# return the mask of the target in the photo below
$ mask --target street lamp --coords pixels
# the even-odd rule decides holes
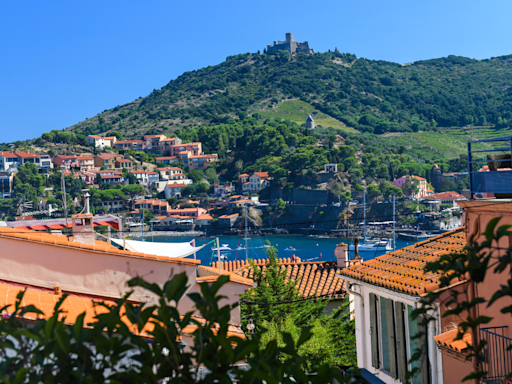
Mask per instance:
[[[250,318],[247,325],[247,328],[249,332],[249,334],[253,335],[254,334],[255,324],[253,322],[252,318]]]

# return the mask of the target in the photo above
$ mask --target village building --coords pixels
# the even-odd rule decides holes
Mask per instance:
[[[55,166],[69,168],[78,168],[83,171],[84,170],[90,170],[95,167],[94,162],[94,158],[91,156],[84,155],[86,156],[62,155],[57,155],[53,160]]]
[[[136,151],[145,151],[146,149],[146,142],[142,140],[120,140],[122,141],[117,141],[115,144],[116,149],[121,150],[125,150],[130,149]]]
[[[430,313],[437,321],[432,321],[422,338],[415,338],[421,324],[412,316],[412,312],[417,306],[423,295],[438,288],[441,276],[422,272],[426,262],[434,260],[451,252],[461,252],[465,246],[466,238],[464,228],[447,233],[364,262],[360,259],[347,261],[348,268],[342,270],[338,275],[345,283],[346,290],[350,295],[354,310],[357,348],[357,361],[358,367],[369,371],[385,383],[406,383],[406,372],[416,367],[421,368],[411,382],[423,383],[442,382],[443,376],[442,355],[436,346],[434,337],[444,332],[447,326],[446,319],[442,319],[439,312]],[[418,350],[423,353],[418,365],[411,366],[411,358]],[[460,381],[448,381],[444,383],[455,383]]]
[[[0,152],[0,171],[12,172],[16,172],[17,167],[28,163],[32,163],[36,165],[40,173],[46,173],[52,169],[53,169],[53,163],[49,155],[40,155],[32,153],[18,152]]]
[[[136,200],[134,204],[134,210],[140,210],[145,209],[151,212],[157,216],[169,216],[171,208],[166,200],[144,199]]]
[[[403,193],[409,198],[418,198],[427,195],[427,183],[426,179],[418,176],[403,176],[397,179],[393,180],[392,184],[397,187],[403,190],[406,182],[413,180],[417,180],[418,182],[417,188],[418,188],[417,192],[409,193]]]
[[[121,169],[125,168],[131,171],[131,161],[126,159],[124,155],[116,153],[101,153],[103,154],[96,155],[94,159],[94,163],[95,167],[104,167],[108,169]]]
[[[234,225],[239,216],[238,212],[233,214],[218,216],[218,223],[221,228],[232,228]]]
[[[439,204],[437,205],[444,204],[451,204],[455,207],[458,207],[457,201],[466,200],[466,197],[463,195],[453,191],[446,191],[448,192],[443,192],[435,194],[432,194],[424,196],[419,199],[422,202],[431,202]]]
[[[159,182],[159,173],[154,171],[135,171],[133,170],[128,172],[136,177],[140,184],[152,186]]]
[[[10,198],[12,194],[13,190],[14,180],[14,173],[10,172],[2,171],[0,171],[0,198],[4,199],[5,198]]]
[[[87,143],[96,147],[102,148],[109,147],[114,147],[115,143],[116,143],[117,139],[115,136],[107,137],[103,137],[96,135],[88,135],[87,138]]]
[[[254,287],[253,281],[226,271],[220,273],[208,267],[200,268],[200,261],[187,256],[197,249],[190,246],[189,253],[178,251],[177,256],[173,257],[132,250],[121,250],[105,241],[95,240],[94,218],[86,209],[84,213],[76,215],[71,219],[73,237],[67,237],[25,229],[0,226],[0,262],[9,268],[3,270],[0,285],[4,300],[3,305],[12,305],[5,313],[9,314],[19,292],[26,290],[23,305],[33,305],[42,310],[47,318],[53,314],[53,307],[63,294],[68,295],[61,307],[66,313],[66,324],[73,324],[82,312],[86,312],[85,323],[91,323],[95,314],[101,314],[104,310],[94,305],[92,301],[102,301],[108,304],[134,289],[127,286],[127,282],[134,277],[142,276],[151,283],[162,285],[174,274],[185,273],[189,283],[188,293],[200,292],[199,284],[215,282],[219,275],[229,276],[229,282],[218,291],[224,297],[218,305],[232,307],[229,335],[243,336],[240,326],[240,308],[234,305],[249,288]],[[146,291],[136,287],[130,299],[135,302],[152,302]],[[185,294],[177,308],[182,314],[194,310],[194,302]],[[181,337],[190,337],[184,330]],[[125,242],[132,244],[139,243],[130,240]],[[188,339],[189,345],[193,345],[193,340]]]
[[[201,228],[207,228],[211,226],[211,221],[212,223],[213,218],[211,215],[206,213],[196,217],[195,222],[196,226],[200,227]]]
[[[164,188],[164,193],[166,198],[181,198],[181,190],[186,187],[187,187],[188,184],[182,183],[178,181],[174,182],[167,182]]]
[[[214,193],[215,197],[220,198],[224,198],[228,196],[232,193],[236,191],[235,190],[234,186],[230,183],[231,184],[223,184],[215,183],[214,186]]]
[[[177,162],[181,161],[180,160],[178,156],[164,156],[160,157],[155,157],[155,159],[156,163],[167,164],[171,164]]]
[[[270,185],[270,178],[268,172],[256,172],[249,177],[248,182],[242,183],[242,193],[257,193]]]

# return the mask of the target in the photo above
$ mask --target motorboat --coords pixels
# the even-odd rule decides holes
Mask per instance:
[[[238,251],[242,250],[246,250],[246,247],[244,246],[239,246],[235,249]]]
[[[295,248],[290,246],[290,247],[287,248],[283,251],[296,251],[296,249]]]
[[[266,249],[271,248],[272,248],[272,246],[267,244],[264,244],[259,247],[257,248],[268,248]]]
[[[214,256],[215,259],[220,260],[226,260],[228,257],[226,255],[222,254],[220,254],[220,256],[215,253]]]
[[[215,252],[219,251],[220,252],[231,252],[232,250],[229,246],[228,244],[221,244],[223,245],[218,248],[212,248],[212,251]]]
[[[370,240],[358,245],[358,251],[361,252],[371,252],[386,251],[390,251],[394,248],[392,248],[391,240]],[[355,246],[350,244],[349,248],[350,252],[355,250]]]

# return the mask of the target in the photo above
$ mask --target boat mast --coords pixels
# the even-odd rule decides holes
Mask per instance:
[[[247,239],[247,202],[245,202],[245,239],[244,237],[245,243],[245,257],[246,261],[248,260],[248,256]]]
[[[144,241],[144,213],[145,205],[145,201],[143,202],[142,217],[142,226],[141,241]]]
[[[393,251],[395,251],[396,240],[395,235],[395,220],[396,216],[395,211],[395,195],[393,195],[393,241]]]
[[[366,243],[366,205],[366,186],[364,187],[363,202],[363,216],[364,214],[363,223],[364,226],[363,231],[364,243]]]
[[[66,192],[66,188],[64,172],[67,168],[65,166],[61,168],[61,183],[62,195],[64,210],[66,229],[66,235],[69,237],[68,215],[67,204]]]

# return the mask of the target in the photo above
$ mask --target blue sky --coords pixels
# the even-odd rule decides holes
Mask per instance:
[[[0,143],[33,138],[53,129],[63,129],[102,111],[147,95],[155,88],[159,88],[186,71],[220,63],[229,55],[260,50],[274,40],[284,39],[285,32],[293,32],[296,41],[308,41],[315,52],[337,48],[342,52],[354,53],[358,56],[404,63],[454,54],[479,59],[512,54],[510,20],[512,1],[416,1],[382,0],[256,1],[133,1],[129,0],[117,1],[29,1],[2,1],[0,5]]]

